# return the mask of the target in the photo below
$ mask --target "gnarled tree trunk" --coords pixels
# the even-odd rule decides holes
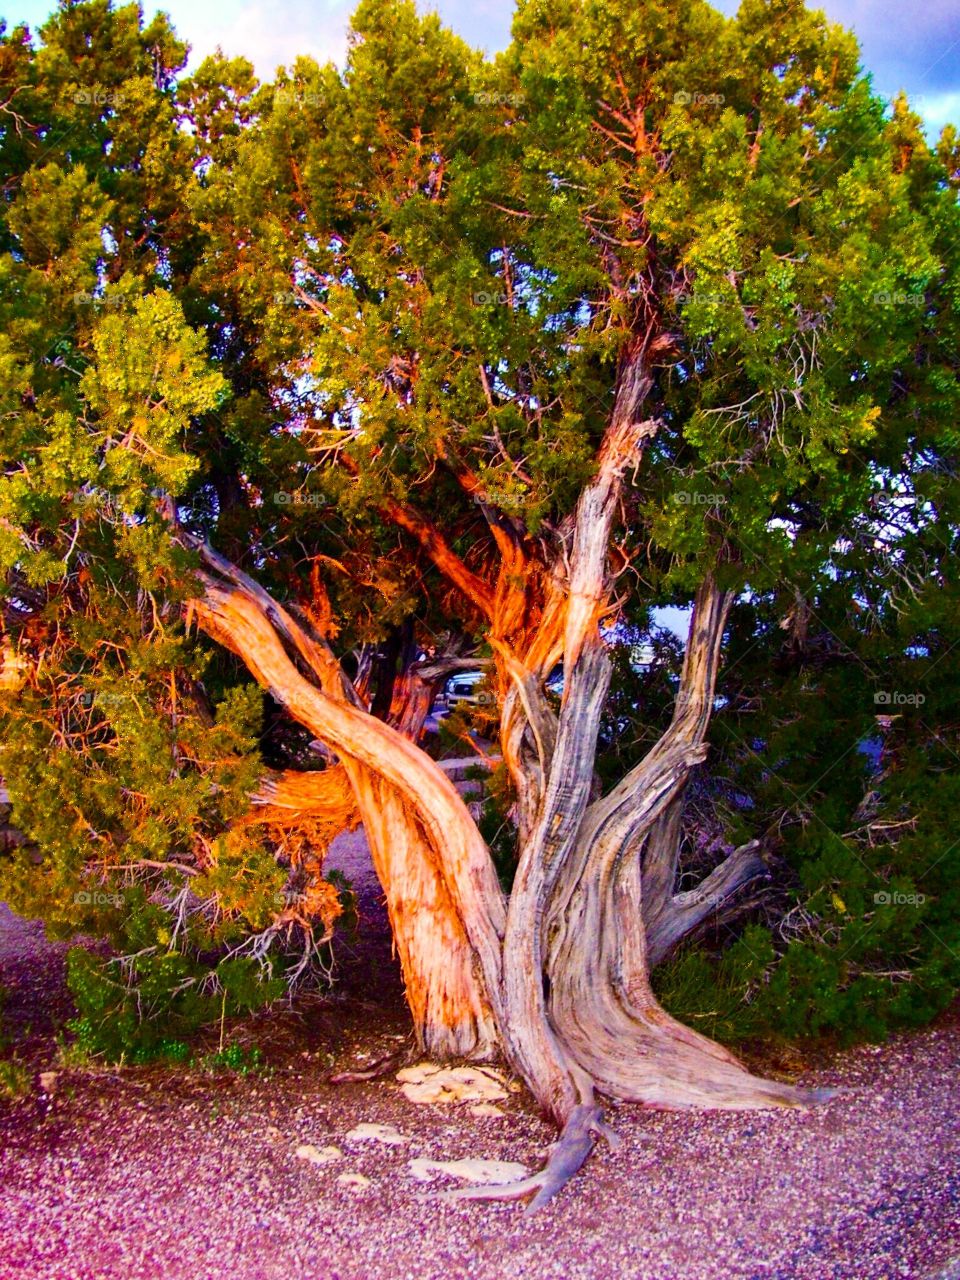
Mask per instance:
[[[309,633],[248,577],[204,547],[203,596],[192,604],[195,616],[203,629],[237,654],[274,698],[336,753],[350,781],[386,897],[418,1043],[427,1052],[443,1057],[491,1057],[499,1047],[498,1022],[493,1005],[499,988],[500,948],[505,915],[502,895],[489,855],[466,807],[443,771],[422,751],[392,728],[356,705],[348,682],[325,642]]]
[[[593,480],[562,530],[555,559],[540,558],[506,521],[490,520],[503,563],[494,589],[463,566],[424,519],[403,509],[392,513],[487,616],[502,700],[501,745],[518,793],[518,870],[506,904],[489,853],[455,787],[417,744],[363,707],[328,646],[231,565],[203,548],[202,596],[193,607],[203,627],[239,655],[263,687],[336,755],[352,789],[385,892],[419,1044],[435,1058],[502,1054],[564,1133],[543,1173],[523,1186],[542,1204],[583,1161],[603,1126],[596,1095],[654,1105],[738,1108],[803,1105],[815,1096],[752,1076],[729,1052],[673,1020],[657,1003],[648,980],[652,949],[663,949],[692,915],[674,893],[679,807],[690,770],[703,759],[729,599],[709,574],[697,594],[674,718],[646,758],[605,795],[598,796],[595,775],[597,737],[611,670],[600,624],[612,610],[607,555],[625,468],[635,465],[658,424],[636,419],[648,383],[641,352],[627,356]],[[739,850],[701,886],[707,895],[742,880],[751,853]],[[558,717],[544,694],[544,681],[562,658],[565,686]]]

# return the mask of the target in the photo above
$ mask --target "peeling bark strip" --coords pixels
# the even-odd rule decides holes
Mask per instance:
[[[498,1056],[499,1039],[474,952],[455,901],[442,875],[438,875],[435,860],[423,856],[430,843],[421,821],[394,788],[360,765],[351,767],[375,870],[385,891],[391,928],[396,944],[419,1051],[432,1059],[463,1058],[487,1060]]]
[[[270,821],[281,823],[286,819],[315,812],[327,819],[336,830],[351,830],[358,824],[359,814],[350,787],[348,778],[342,766],[313,771],[286,770],[262,777],[258,790],[252,797],[254,808],[251,818],[256,821]]]

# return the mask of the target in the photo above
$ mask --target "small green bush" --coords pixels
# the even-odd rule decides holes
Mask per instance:
[[[205,1068],[212,1071],[227,1070],[244,1076],[254,1073],[261,1073],[264,1069],[262,1050],[255,1046],[248,1048],[234,1042],[215,1053],[206,1055],[201,1063]]]
[[[15,1101],[25,1096],[30,1091],[31,1083],[31,1075],[27,1067],[15,1059],[0,1060],[0,1098],[9,1101]]]
[[[209,967],[177,951],[155,952],[134,958],[128,980],[121,978],[118,965],[77,946],[68,953],[68,984],[79,1015],[67,1024],[81,1050],[113,1062],[141,1063],[160,1058],[183,1064],[192,1056],[188,1041],[203,1027],[230,1017],[250,1014],[278,997],[285,988],[282,978],[262,978],[256,963],[248,958],[227,959]]]

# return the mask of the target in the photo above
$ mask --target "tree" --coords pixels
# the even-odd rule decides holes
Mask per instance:
[[[357,11],[346,72],[304,61],[262,88],[242,63],[207,62],[192,80],[153,79],[147,112],[165,123],[155,162],[181,185],[176,215],[147,163],[101,141],[126,129],[115,102],[89,123],[100,157],[41,159],[42,116],[56,49],[90,28],[128,31],[132,64],[172,38],[98,2],[64,6],[35,56],[17,32],[5,47],[26,108],[3,135],[14,164],[7,232],[10,314],[5,556],[10,647],[27,669],[2,762],[17,808],[68,785],[80,817],[56,865],[55,900],[90,865],[89,834],[102,841],[101,876],[138,876],[152,908],[178,885],[178,928],[199,914],[204,936],[263,956],[285,915],[264,911],[265,889],[282,892],[291,828],[314,821],[313,848],[359,815],[385,891],[419,1049],[435,1057],[505,1057],[564,1135],[544,1172],[519,1189],[542,1203],[579,1167],[603,1127],[598,1096],[665,1106],[752,1107],[810,1104],[813,1094],[751,1075],[728,1051],[669,1017],[652,993],[650,967],[763,868],[751,839],[732,851],[692,895],[675,893],[689,779],[705,758],[725,638],[772,615],[803,643],[808,616],[841,578],[887,604],[890,557],[912,572],[928,520],[918,509],[894,532],[869,507],[893,476],[953,461],[957,215],[946,140],[938,161],[902,101],[889,120],[860,72],[854,39],[793,0],[748,1],[731,21],[701,3],[519,5],[511,48],[492,65],[400,0],[364,0]],[[431,689],[446,671],[480,660],[488,666],[516,840],[508,893],[471,813],[419,740]],[[618,779],[609,779],[599,750],[611,676],[611,644],[664,602],[693,602],[670,722]],[[324,770],[285,769],[262,780],[255,741],[290,761],[290,728],[258,736],[248,688],[178,628],[183,617],[237,659],[262,690],[337,762]],[[112,690],[136,676],[155,736],[132,735],[127,697],[77,726],[76,695],[93,680]],[[97,300],[88,326],[49,308],[47,294],[82,283]],[[212,719],[201,663],[218,663],[219,737],[196,732]],[[894,541],[883,559],[837,551],[878,530]],[[117,757],[127,771],[106,814],[88,819]],[[25,821],[46,859],[56,850],[48,813]],[[953,488],[935,518],[951,542]],[[43,762],[52,736],[61,748],[53,775]],[[562,669],[559,704],[547,685]]]

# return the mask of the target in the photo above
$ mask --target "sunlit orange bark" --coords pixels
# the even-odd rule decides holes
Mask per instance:
[[[502,895],[486,849],[463,802],[442,770],[417,746],[352,702],[344,677],[331,652],[244,575],[208,551],[203,596],[193,603],[194,613],[201,627],[240,656],[260,683],[296,718],[337,753],[350,781],[385,892],[418,1039],[425,1050],[439,1056],[490,1056],[499,1044],[495,1006],[499,998],[500,946],[504,914]],[[313,683],[298,667],[294,654],[316,679]]]

